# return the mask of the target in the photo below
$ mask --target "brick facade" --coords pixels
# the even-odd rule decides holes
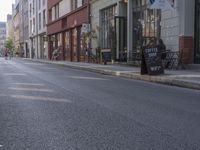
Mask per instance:
[[[59,48],[61,50],[62,54],[62,56],[58,58],[62,60],[75,61],[85,61],[86,56],[83,48],[81,44],[81,27],[83,23],[89,23],[89,5],[88,0],[84,0],[82,6],[70,11],[56,19],[52,21],[50,19],[48,15],[48,18],[47,31],[49,38],[50,39],[55,36],[55,41],[53,42],[50,40],[49,43],[49,50],[50,58],[52,57],[52,53],[55,48]],[[56,5],[61,1],[59,0],[49,0],[48,3],[48,11],[49,11]],[[60,40],[61,44],[57,41],[59,37],[63,38]]]
[[[183,36],[179,37],[179,47],[181,62],[184,64],[190,64],[194,63],[194,42],[193,37],[188,37]]]

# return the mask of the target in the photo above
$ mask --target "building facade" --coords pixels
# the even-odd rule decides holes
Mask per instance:
[[[91,47],[92,47],[93,53],[95,53],[95,49],[100,46],[101,51],[106,53],[109,55],[110,59],[121,61],[127,61],[127,9],[127,3],[126,1],[116,0],[91,0],[91,16],[90,14],[91,26],[92,30],[97,34],[97,39],[93,39]]]
[[[4,49],[4,45],[6,40],[6,22],[0,22],[0,55],[3,55],[4,51],[5,47]]]
[[[29,23],[28,14],[28,0],[19,0],[19,5],[20,9],[19,7],[20,19],[20,48],[22,52],[21,56],[23,57],[30,58],[30,52],[28,44],[29,40],[29,26],[28,21]]]
[[[49,57],[51,60],[53,52],[55,49],[59,49],[60,53],[60,55],[58,59],[62,60],[75,61],[85,61],[86,57],[86,51],[83,47],[83,43],[81,35],[81,29],[83,24],[88,24],[89,22],[89,5],[88,0],[49,0],[48,3],[48,21],[47,28],[49,43]]]
[[[14,51],[16,55],[20,56],[22,52],[20,48],[20,17],[19,6],[20,8],[19,3],[19,1],[17,0],[15,2],[14,10],[13,19],[13,24],[14,28],[13,26],[14,32],[14,42],[13,40],[14,46]]]
[[[29,0],[29,22],[29,39],[30,54],[31,58],[43,59],[47,59],[48,57],[48,45],[46,41],[46,34],[47,30],[46,26],[47,14],[47,2],[49,2],[50,1],[42,0]]]
[[[13,28],[13,16],[9,14],[7,16],[6,30],[6,36],[7,40],[8,38],[12,40],[13,42],[14,40],[13,31],[14,33]]]
[[[172,9],[164,10],[154,9],[150,9],[148,1],[144,0],[129,0],[128,3],[128,57],[128,61],[131,62],[133,58],[132,59],[132,54],[139,49],[144,45],[151,39],[163,39],[166,45],[167,49],[174,51],[179,51],[182,59],[182,63],[186,64],[193,63],[200,63],[200,54],[199,33],[198,35],[199,27],[199,20],[198,16],[200,15],[199,10],[199,0],[168,0],[172,7]]]
[[[151,9],[151,3],[156,1],[150,0],[112,0],[108,1],[104,0],[91,0],[91,11],[90,15],[91,25],[92,29],[97,33],[97,39],[93,39],[91,47],[92,47],[94,54],[95,52],[95,48],[100,47],[103,52],[111,52],[111,59],[114,59],[116,61],[128,61],[130,64],[134,61],[136,52],[140,52],[143,46],[145,45],[152,39],[157,40],[162,39],[166,45],[166,47],[172,51],[179,51],[181,60],[181,62],[185,64],[194,63],[200,63],[200,37],[199,33],[200,27],[199,19],[200,13],[200,0],[167,0],[167,1],[171,7],[167,9]]]

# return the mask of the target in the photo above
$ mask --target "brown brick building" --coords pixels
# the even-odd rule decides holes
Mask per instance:
[[[86,53],[82,43],[83,43],[81,39],[81,28],[83,24],[89,24],[89,0],[48,0],[48,17],[47,32],[49,39],[49,56],[50,60],[52,58],[52,54],[55,49],[59,49],[60,53],[59,60],[76,61],[85,61],[86,57]]]

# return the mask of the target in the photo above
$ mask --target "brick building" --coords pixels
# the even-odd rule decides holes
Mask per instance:
[[[85,61],[86,55],[86,53],[82,45],[81,34],[81,28],[83,24],[88,24],[89,22],[89,5],[88,0],[70,0],[72,1],[66,0],[49,0],[48,3],[48,20],[47,29],[49,45],[49,57],[52,58],[52,54],[55,49],[59,49],[60,51],[60,55],[58,59],[60,60],[75,61]]]

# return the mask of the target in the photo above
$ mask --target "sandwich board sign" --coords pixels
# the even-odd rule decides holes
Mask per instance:
[[[160,51],[158,46],[155,46],[151,47],[147,46],[143,49],[142,54],[142,63],[141,67],[144,67],[142,68],[141,69],[141,74],[145,74],[154,75],[164,74],[164,69],[162,64],[161,55]],[[143,71],[145,72],[142,72]]]

